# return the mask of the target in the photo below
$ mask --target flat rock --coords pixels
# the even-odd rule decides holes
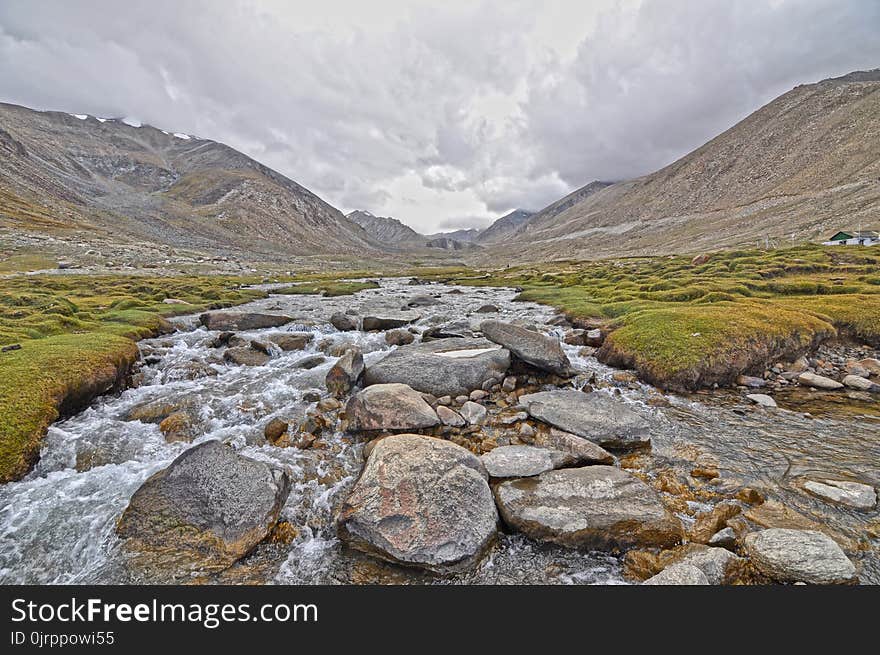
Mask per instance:
[[[612,466],[598,465],[588,467],[548,471],[537,476],[502,482],[495,487],[496,500],[503,519],[507,525],[531,538],[577,548],[613,550],[644,546],[668,547],[680,542],[683,533],[681,522],[666,510],[653,489],[633,475]]]
[[[487,410],[484,406],[472,401],[468,400],[462,406],[459,410],[459,413],[465,421],[472,425],[477,425],[481,424],[486,420],[487,414]]]
[[[413,334],[407,330],[401,329],[397,329],[386,332],[385,337],[386,344],[398,346],[412,344],[415,338]]]
[[[829,479],[821,481],[807,480],[803,485],[804,489],[813,495],[829,502],[846,506],[860,510],[870,510],[877,504],[877,493],[873,487],[862,483]]]
[[[200,323],[210,330],[254,330],[281,326],[293,321],[291,317],[281,315],[258,313],[222,311],[205,312],[199,317]]]
[[[345,412],[349,422],[349,429],[356,431],[389,430],[411,430],[437,426],[441,422],[436,413],[420,394],[407,385],[394,383],[373,385],[359,392],[349,400]]]
[[[405,434],[388,437],[375,444],[359,479],[338,513],[338,534],[349,546],[391,562],[418,567],[441,573],[469,568],[477,562],[496,537],[498,516],[485,471],[479,459],[467,450],[448,441],[417,435]]]
[[[692,565],[679,563],[667,567],[657,574],[641,583],[644,585],[660,585],[685,586],[708,585],[710,584],[705,574],[698,568]]]
[[[498,321],[485,321],[480,325],[480,330],[486,338],[504,347],[521,360],[537,368],[565,377],[571,376],[571,364],[561,347],[560,343],[557,339],[511,324]]]
[[[773,408],[777,407],[777,403],[775,401],[771,396],[764,394],[759,394],[753,393],[745,395],[747,399],[756,404],[763,407]]]
[[[353,331],[358,329],[358,324],[357,319],[342,312],[336,312],[329,319],[330,324],[339,331]]]
[[[467,421],[458,413],[446,406],[442,405],[438,405],[436,409],[437,414],[443,424],[452,427],[461,427],[467,424]]]
[[[516,478],[533,476],[572,463],[573,458],[561,452],[535,446],[521,445],[498,446],[480,458],[490,477],[497,478]]]
[[[880,385],[864,377],[856,375],[848,375],[843,378],[842,382],[844,386],[854,389],[874,393],[880,392]]]
[[[613,455],[598,445],[586,439],[551,427],[549,432],[538,435],[535,439],[535,443],[550,449],[559,451],[570,455],[573,459],[572,465],[601,464],[611,464],[615,461]]]
[[[380,317],[376,316],[364,316],[362,323],[362,329],[365,331],[380,331],[389,330],[406,326],[416,321],[420,318],[418,315],[409,315],[404,315]]]
[[[565,431],[582,437],[607,448],[626,449],[650,445],[650,425],[647,420],[626,406],[623,402],[602,393],[586,393],[575,390],[555,390],[520,396],[520,402],[532,417]]]
[[[812,373],[808,372],[804,372],[799,375],[797,379],[799,385],[813,387],[818,389],[831,390],[841,389],[844,385],[830,378]]]
[[[455,397],[469,394],[472,390],[481,388],[484,381],[489,378],[503,379],[510,364],[509,351],[485,339],[450,338],[421,343],[416,343],[399,347],[382,359],[366,368],[363,381],[367,385],[385,383],[404,383],[419,391],[439,397],[448,395]]]
[[[224,569],[247,553],[270,533],[289,494],[291,482],[288,472],[239,455],[218,441],[212,439],[186,451],[165,468],[147,479],[134,494],[117,525],[117,533],[135,550],[157,552],[163,554],[173,553],[207,569]]]
[[[772,528],[747,535],[745,539],[745,547],[754,565],[767,576],[779,582],[804,582],[810,584],[847,584],[857,582],[856,569],[837,543],[829,537],[817,531]]]

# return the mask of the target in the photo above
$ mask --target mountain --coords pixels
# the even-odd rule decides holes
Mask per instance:
[[[395,218],[376,216],[365,210],[357,210],[345,215],[349,220],[360,226],[373,238],[384,244],[398,244],[412,242],[422,242],[426,238]]]
[[[342,213],[299,184],[222,143],[118,120],[54,112],[41,112],[10,104],[0,104],[0,223],[24,230],[78,229],[104,233],[116,237],[215,252],[281,257],[292,254],[333,254],[375,252],[382,247],[361,228],[345,218]]]
[[[445,238],[461,242],[471,242],[476,240],[481,231],[475,228],[470,228],[468,229],[460,229],[452,231],[434,233],[426,236],[427,239],[432,240]]]
[[[481,247],[472,241],[464,241],[445,236],[440,236],[429,239],[425,242],[425,246],[429,248],[451,251],[468,251],[479,250]]]
[[[609,256],[698,251],[783,240],[804,241],[822,239],[838,229],[875,226],[880,220],[880,70],[859,72],[798,87],[778,97],[708,143],[653,174],[599,188],[587,186],[534,215],[505,245],[517,259],[595,258]]]
[[[477,235],[476,240],[481,243],[495,242],[505,238],[514,233],[532,217],[534,213],[521,209],[517,209],[496,220],[487,228]]]

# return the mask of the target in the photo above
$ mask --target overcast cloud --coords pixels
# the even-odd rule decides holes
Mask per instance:
[[[191,133],[228,143],[296,180],[344,211],[359,209],[397,217],[421,232],[486,223],[514,208],[538,209],[593,179],[620,180],[653,171],[707,141],[771,99],[798,84],[880,65],[880,3],[876,0],[615,0],[597,1],[514,0],[475,2],[332,1],[308,2],[238,0],[90,1],[3,0],[0,4],[0,100],[38,108],[136,119],[168,130]]]

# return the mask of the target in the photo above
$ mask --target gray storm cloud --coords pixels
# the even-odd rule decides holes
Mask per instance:
[[[673,161],[794,85],[880,65],[880,1],[813,0],[762,2],[635,0],[554,3],[525,0],[473,3],[349,2],[329,0],[323,3],[170,1],[135,2],[6,0],[0,5],[0,100],[46,109],[135,118],[143,122],[226,142],[297,180],[343,210],[359,208],[398,217],[422,232],[433,232],[468,215],[479,225],[516,207],[536,210],[592,179],[616,180],[643,174]]]

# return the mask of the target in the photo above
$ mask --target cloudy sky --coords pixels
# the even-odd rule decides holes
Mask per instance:
[[[344,211],[363,208],[376,214],[396,216],[422,232],[484,224],[514,208],[539,208],[594,179],[619,180],[650,172],[678,158],[793,86],[860,69],[880,67],[880,0],[502,0],[485,2],[365,0],[153,0],[145,1],[57,0],[1,0],[0,5],[0,100],[38,108],[134,119],[172,131],[186,132],[228,143],[298,181]]]

